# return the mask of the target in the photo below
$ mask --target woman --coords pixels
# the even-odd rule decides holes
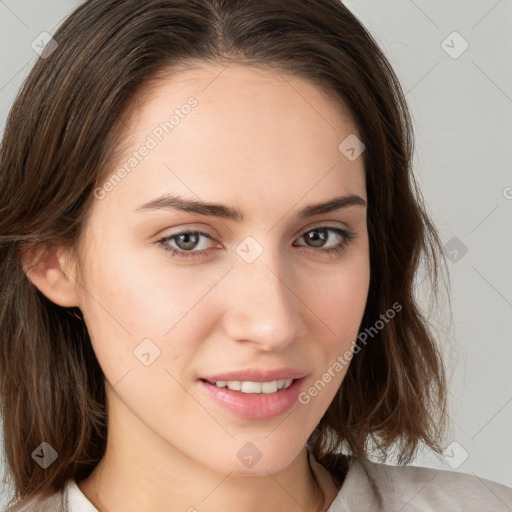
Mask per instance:
[[[446,421],[446,382],[438,347],[415,301],[413,283],[422,257],[435,289],[442,255],[438,235],[424,209],[411,172],[412,130],[405,100],[392,69],[370,35],[339,1],[92,0],[84,3],[63,24],[32,71],[11,111],[1,148],[1,389],[6,457],[17,494],[10,510],[126,511],[309,510],[313,511],[400,510],[508,510],[512,505],[512,489],[470,475],[403,466],[412,459],[421,442],[440,453]],[[369,460],[375,454],[398,456],[399,467]]]

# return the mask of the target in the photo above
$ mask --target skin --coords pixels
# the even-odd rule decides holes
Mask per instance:
[[[152,130],[192,95],[199,103],[115,188],[93,203],[76,259],[65,247],[50,247],[44,261],[29,273],[34,284],[53,301],[65,307],[80,306],[106,381],[109,416],[107,453],[89,478],[78,486],[99,511],[188,510],[229,512],[326,510],[339,491],[326,470],[315,462],[316,485],[307,462],[306,441],[328,407],[347,372],[346,364],[308,404],[296,403],[292,411],[268,420],[243,420],[226,411],[202,393],[198,383],[199,376],[250,367],[273,368],[289,366],[307,371],[305,389],[309,388],[355,341],[367,299],[370,274],[366,206],[355,206],[298,220],[295,213],[305,206],[347,194],[356,194],[366,200],[365,173],[362,157],[350,162],[337,147],[349,134],[360,136],[347,111],[309,81],[281,73],[248,66],[205,64],[170,75],[143,91],[126,122],[128,131],[112,173],[142,145]],[[166,192],[240,208],[247,217],[242,223],[173,210],[134,212],[140,205]],[[197,247],[189,250],[209,253],[189,260],[171,256],[157,240],[184,230],[209,232],[215,240],[200,237]],[[304,235],[326,225],[352,230],[356,235],[340,254],[328,255],[322,252],[342,241],[340,236],[330,231],[324,245],[313,245]],[[160,350],[160,356],[147,367],[133,355],[137,346],[148,337]],[[237,458],[236,453],[249,441],[263,454],[260,460],[249,469]],[[264,252],[249,264],[235,250],[250,235]],[[166,243],[175,249],[188,250],[176,239]]]

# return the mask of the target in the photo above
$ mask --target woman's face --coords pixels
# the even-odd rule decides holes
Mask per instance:
[[[370,275],[364,166],[356,136],[360,137],[348,114],[309,82],[259,69],[232,65],[227,68],[207,65],[181,72],[147,89],[135,104],[126,128],[128,135],[106,182],[97,191],[80,250],[80,306],[107,383],[110,429],[118,447],[136,446],[140,456],[165,457],[180,457],[224,473],[261,475],[282,470],[296,457],[331,402],[347,371],[347,356],[357,335],[367,297]],[[362,201],[308,215],[300,214],[306,207],[352,194]],[[224,205],[190,211],[165,205],[165,195],[183,200]],[[228,382],[210,385],[203,379]],[[275,389],[287,384],[294,379],[288,390]],[[237,210],[243,219],[230,214]]]

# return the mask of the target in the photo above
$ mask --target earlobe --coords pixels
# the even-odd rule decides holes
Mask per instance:
[[[80,303],[79,296],[77,292],[78,283],[75,274],[75,267],[71,262],[70,252],[65,247],[54,245],[47,245],[43,247],[38,247],[34,246],[22,249],[22,263],[24,271],[31,282],[49,299],[53,302],[63,307],[79,307]]]

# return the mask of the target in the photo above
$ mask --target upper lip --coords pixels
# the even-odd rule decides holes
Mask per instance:
[[[305,371],[288,367],[282,367],[284,368],[272,369],[248,368],[249,369],[226,372],[213,375],[203,376],[202,379],[210,382],[227,381],[239,381],[262,382],[270,382],[276,380],[298,379],[308,375]]]

